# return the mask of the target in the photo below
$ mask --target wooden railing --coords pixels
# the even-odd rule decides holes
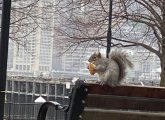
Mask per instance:
[[[91,84],[85,83],[82,81],[77,81],[76,84],[73,89],[70,98],[70,103],[68,107],[64,109],[63,109],[66,114],[65,119],[68,120],[80,120],[78,119],[85,120],[165,120],[165,88],[161,87],[152,87],[130,86],[124,86],[110,87],[105,85],[103,86],[96,84]],[[44,120],[41,116],[42,112],[41,114],[42,109],[41,108],[38,116],[38,120]],[[57,105],[56,108],[58,108]]]

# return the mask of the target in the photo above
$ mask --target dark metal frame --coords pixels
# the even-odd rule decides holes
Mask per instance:
[[[57,110],[65,111],[65,106],[60,106],[62,105],[55,103],[57,102],[50,101],[48,102],[43,103],[41,107],[40,108],[38,115],[37,120],[45,120],[48,109],[48,108],[52,106],[55,107],[56,113],[55,114],[57,119]]]
[[[88,90],[86,85],[83,80],[78,80],[72,90],[71,94],[69,106],[67,107],[61,105],[53,102],[47,102],[43,103],[41,107],[40,108],[38,115],[37,120],[45,120],[47,111],[50,106],[56,107],[54,108],[57,110],[61,110],[65,112],[65,120],[78,120],[82,118],[82,116],[81,115],[84,109],[85,105],[85,101],[87,96]]]
[[[8,50],[9,34],[10,17],[11,1],[12,0],[3,0],[2,5],[2,15],[1,28],[0,45],[0,120],[3,120],[4,112],[4,108],[5,96],[6,80],[7,63]]]

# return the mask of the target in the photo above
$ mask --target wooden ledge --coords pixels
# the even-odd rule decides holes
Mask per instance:
[[[109,113],[113,113],[116,114],[114,113],[123,114],[132,114],[143,115],[156,116],[160,116],[165,117],[165,116],[164,112],[154,112],[150,111],[152,112],[146,111],[130,110],[131,111],[127,110],[128,111],[124,110],[112,110],[114,109],[110,110],[102,109],[96,109],[98,108],[95,109],[91,108],[93,109],[89,108],[85,108],[84,111],[89,112],[99,112],[97,113],[101,112],[105,113],[105,112]]]
[[[147,112],[133,111],[129,111],[115,110],[111,110],[95,109],[85,109],[84,113],[83,114],[83,120],[164,120],[165,118],[165,114],[160,112],[160,113]]]
[[[158,87],[144,86],[124,85],[120,86],[112,87],[105,85],[101,86],[103,85],[87,83],[86,84],[88,88],[88,94],[94,94],[111,95],[127,96],[138,97],[143,97],[156,98],[165,99],[165,87]]]

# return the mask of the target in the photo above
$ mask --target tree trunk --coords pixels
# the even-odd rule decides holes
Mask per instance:
[[[161,86],[165,87],[165,32],[162,32],[162,52],[160,57],[161,71],[160,78],[161,76],[160,86]]]
[[[161,77],[160,86],[165,87],[165,47],[164,50],[162,51],[161,61],[160,62],[161,62],[161,75],[160,76]],[[163,52],[164,51],[164,52]]]
[[[161,87],[165,87],[165,71],[162,71],[161,74],[161,80],[160,85]]]
[[[165,87],[165,30],[164,32],[165,26],[165,1],[162,1],[162,7],[163,5],[162,9],[163,7],[162,11],[162,15],[163,19],[161,20],[163,20],[161,25],[161,29],[162,41],[161,45],[162,47],[162,52],[160,57],[161,67],[161,76],[160,74],[161,77],[160,86]]]

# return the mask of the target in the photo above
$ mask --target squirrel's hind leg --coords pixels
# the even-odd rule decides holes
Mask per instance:
[[[107,84],[107,79],[104,77],[99,77],[99,81],[97,82],[101,85],[103,85]]]
[[[99,84],[103,86],[104,85],[106,84],[106,81],[100,81]]]
[[[97,79],[96,84],[102,85],[106,84],[106,81],[102,80],[101,81],[99,77],[98,80]]]
[[[116,81],[109,80],[108,79],[107,84],[112,87],[116,87],[118,84],[118,82]]]

